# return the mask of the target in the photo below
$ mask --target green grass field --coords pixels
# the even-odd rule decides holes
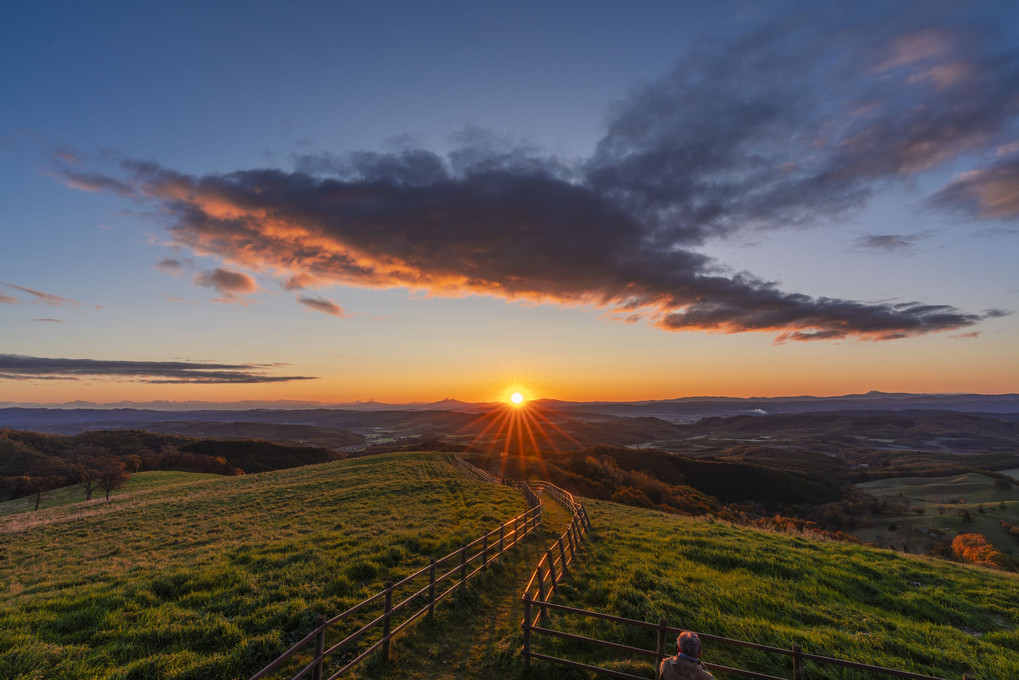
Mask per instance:
[[[591,500],[588,504],[597,539],[586,546],[587,553],[562,589],[560,603],[651,622],[664,615],[669,625],[789,649],[796,642],[807,652],[957,679],[965,672],[983,680],[1019,677],[1019,579],[1014,575],[852,545],[757,531]],[[791,678],[791,664],[783,657],[711,643],[707,647],[704,660]],[[654,633],[566,615],[553,615],[552,627],[654,649]],[[645,674],[651,673],[651,664],[612,653],[597,653],[581,643],[539,639],[539,651]],[[878,678],[874,676],[808,664],[812,678]],[[569,677],[542,664],[544,677]]]
[[[854,530],[852,534],[866,542],[901,550],[906,546],[910,552],[926,552],[935,541],[950,540],[960,533],[981,533],[1004,554],[1019,554],[1019,542],[999,525],[1001,520],[1019,525],[1019,488],[1003,489],[996,487],[993,479],[977,473],[946,477],[915,477],[880,480],[856,485],[860,490],[894,504],[909,503],[909,512],[882,514],[873,518],[873,526]],[[964,511],[968,512],[971,521],[965,521]],[[923,509],[922,515],[915,512],[916,508]]]
[[[403,454],[366,458],[249,476],[205,480],[144,494],[125,494],[106,503],[76,504],[5,518],[0,553],[0,677],[14,679],[216,679],[248,677],[312,628],[317,613],[336,613],[380,589],[386,579],[401,576],[488,530],[526,509],[521,495],[512,489],[465,480],[438,454]],[[28,515],[37,523],[30,526],[15,521]]]
[[[132,474],[126,484],[120,489],[110,492],[111,499],[115,496],[171,486],[220,477],[214,474],[168,471],[153,471]],[[85,490],[78,486],[70,486],[43,493],[40,504],[40,510],[76,503],[84,502],[86,498]],[[0,503],[0,517],[26,512],[34,511],[36,496],[28,496]],[[101,490],[95,490],[92,502],[97,503],[105,502],[105,493]]]
[[[311,629],[318,613],[338,613],[396,579],[524,510],[523,498],[513,489],[467,480],[439,454],[400,453],[239,477],[183,481],[123,494],[106,503],[77,503],[0,518],[0,678],[16,680],[187,680],[247,678]],[[1012,575],[856,546],[751,530],[604,502],[586,502],[596,531],[560,592],[564,603],[649,621],[665,616],[672,625],[788,648],[796,642],[808,651],[957,678],[965,671],[983,680],[1019,676],[1019,579]],[[395,642],[392,664],[370,663],[358,669],[354,678],[435,678],[520,677],[519,597],[551,530],[509,554],[486,575]],[[786,661],[711,644],[707,660],[790,677]],[[649,674],[650,664],[565,643],[537,639],[535,648]],[[588,635],[654,648],[653,635],[556,616],[552,624]],[[535,678],[583,677],[538,662]],[[813,678],[865,677],[814,668]],[[549,509],[549,525],[567,521]]]

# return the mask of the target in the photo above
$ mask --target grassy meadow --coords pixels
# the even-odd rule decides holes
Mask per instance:
[[[747,529],[707,520],[686,518],[604,502],[587,502],[597,537],[563,588],[558,602],[654,623],[663,615],[669,625],[789,649],[795,642],[808,652],[950,678],[969,673],[982,680],[1019,677],[1019,580],[1015,575],[852,545]],[[791,678],[791,663],[784,657],[712,643],[706,645],[705,660]],[[551,627],[654,649],[654,633],[589,619],[553,614]],[[541,638],[536,649],[633,672],[651,674],[651,663],[595,651],[579,643]],[[881,676],[808,664],[812,678],[876,678]],[[539,677],[564,677],[561,671],[540,663]]]
[[[130,478],[121,489],[111,491],[110,497],[126,494],[153,490],[208,479],[220,478],[220,475],[213,474],[172,471],[151,471],[131,474]],[[79,486],[75,485],[44,492],[41,497],[39,509],[42,510],[86,501],[86,492]],[[36,499],[34,495],[0,502],[0,517],[34,511]],[[105,492],[98,489],[93,493],[93,503],[105,502]]]
[[[439,454],[401,454],[364,458],[240,477],[220,477],[173,485],[145,493],[125,493],[106,502],[78,503],[0,518],[0,676],[6,679],[89,680],[247,678],[313,627],[317,613],[337,613],[380,589],[386,580],[402,576],[523,511],[526,505],[517,491],[465,479]]]
[[[318,613],[338,613],[396,579],[526,509],[521,495],[511,489],[465,479],[441,454],[402,452],[240,477],[145,476],[108,502],[75,503],[0,517],[0,678],[15,680],[190,680],[247,678],[313,627]],[[811,652],[958,679],[965,671],[982,680],[1019,677],[1019,578],[1011,574],[793,535],[769,533],[606,502],[587,500],[595,532],[558,594],[559,602],[650,622],[664,615],[670,625],[787,648],[796,643]],[[433,678],[520,677],[520,593],[541,552],[568,517],[553,505],[547,512],[548,531],[504,556],[488,573],[395,641],[390,665],[371,661],[356,670],[354,678]],[[535,650],[651,676],[650,663],[564,641],[535,637]],[[553,614],[552,627],[653,649],[654,635],[601,622]],[[709,642],[705,660],[791,677],[787,659]],[[532,678],[588,677],[536,661]],[[811,668],[812,678],[881,678],[825,667]]]
[[[908,511],[886,513],[874,518],[873,526],[854,530],[852,534],[866,542],[902,551],[904,545],[911,552],[925,553],[934,541],[950,540],[960,533],[980,533],[1005,554],[1019,554],[1019,542],[1001,526],[1000,520],[1019,525],[1019,487],[1003,489],[995,485],[995,480],[977,472],[946,477],[910,477],[879,480],[855,485],[860,489],[893,505],[908,504]],[[964,511],[970,516],[966,521]]]

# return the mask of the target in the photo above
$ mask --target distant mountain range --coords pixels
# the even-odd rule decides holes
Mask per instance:
[[[830,397],[800,396],[743,398],[718,396],[705,396],[625,402],[609,401],[575,402],[541,398],[533,402],[545,409],[566,414],[585,413],[624,416],[652,416],[675,422],[691,422],[707,416],[783,414],[835,411],[871,410],[876,411],[939,410],[969,413],[1007,414],[1019,412],[1019,394],[921,394],[873,392]],[[125,410],[191,412],[324,410],[365,411],[449,411],[475,413],[487,411],[499,404],[492,402],[468,402],[447,398],[436,402],[385,403],[372,400],[343,403],[310,402],[293,400],[220,402],[188,401],[184,402],[166,401],[99,403],[80,401],[57,403],[0,402],[0,412],[16,409],[36,409],[90,411],[121,411],[119,415],[129,417]],[[0,426],[8,425],[8,415],[0,415]],[[102,419],[98,413],[89,418]]]

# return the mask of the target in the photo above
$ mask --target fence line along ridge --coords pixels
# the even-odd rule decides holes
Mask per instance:
[[[295,663],[295,657],[307,652],[309,646],[314,645],[310,660],[290,679],[323,680],[327,660],[362,638],[373,629],[381,628],[380,638],[326,677],[331,680],[339,677],[374,652],[379,651],[383,659],[388,659],[390,640],[424,615],[432,613],[436,604],[461,588],[472,578],[487,570],[487,566],[542,525],[542,508],[540,500],[526,482],[507,483],[522,492],[528,504],[528,510],[469,543],[463,543],[460,548],[439,559],[432,558],[430,564],[394,583],[387,584],[384,589],[332,618],[320,615],[317,627],[249,679],[256,680],[270,677],[288,662]],[[381,605],[381,613],[369,622],[347,634],[338,641],[327,647],[326,633],[372,605]],[[455,461],[463,472],[472,478],[487,482],[502,483],[498,478],[456,457]],[[394,627],[394,619],[401,615],[407,616]],[[394,604],[394,595],[399,591],[403,598]],[[453,583],[440,592],[436,592],[448,582]],[[420,609],[404,611],[418,604]]]

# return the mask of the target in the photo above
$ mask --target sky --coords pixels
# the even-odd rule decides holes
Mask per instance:
[[[1019,393],[1019,3],[1011,2],[594,2],[20,3],[5,10],[0,41],[0,402],[38,403],[152,401],[487,401],[511,394],[574,400],[638,400],[698,396],[838,395],[865,391]]]

